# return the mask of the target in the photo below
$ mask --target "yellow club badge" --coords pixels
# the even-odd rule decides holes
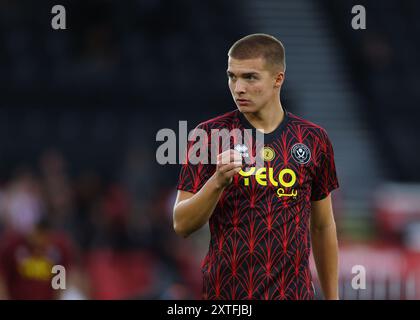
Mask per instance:
[[[262,156],[265,162],[266,161],[272,161],[274,159],[275,155],[275,154],[274,150],[270,147],[265,146],[262,150]]]

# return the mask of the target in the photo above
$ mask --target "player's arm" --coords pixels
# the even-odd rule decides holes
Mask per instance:
[[[339,299],[338,294],[338,247],[336,229],[331,200],[331,193],[325,198],[318,201],[312,201],[311,223],[310,224],[312,243],[313,253],[318,275],[324,296],[326,300]]]
[[[240,154],[234,150],[228,150],[218,155],[217,160],[217,164],[215,172],[198,192],[194,194],[190,192],[183,191],[179,191],[176,200],[173,211],[173,224],[175,232],[181,236],[186,237],[203,226],[210,218],[216,206],[223,191],[232,181],[234,175],[240,171],[242,163]]]

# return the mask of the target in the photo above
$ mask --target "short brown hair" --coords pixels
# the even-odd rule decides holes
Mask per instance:
[[[285,50],[283,44],[277,39],[271,35],[259,33],[260,34],[251,34],[240,39],[233,44],[228,53],[229,57],[237,59],[252,59],[262,57],[264,58],[267,64],[268,68],[276,70],[280,69],[284,72],[286,68],[285,59]]]

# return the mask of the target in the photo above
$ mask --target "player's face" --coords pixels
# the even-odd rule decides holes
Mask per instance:
[[[233,98],[238,108],[242,112],[257,112],[273,102],[278,98],[279,91],[281,84],[278,79],[278,75],[268,69],[267,69],[264,58],[260,58],[240,60],[229,57],[227,73],[229,80],[229,87]]]

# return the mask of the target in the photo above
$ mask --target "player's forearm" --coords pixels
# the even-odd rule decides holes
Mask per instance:
[[[174,209],[174,228],[176,233],[185,237],[189,236],[190,234],[199,229],[209,220],[215,208],[224,189],[224,188],[217,183],[213,175],[195,195],[188,199],[182,201],[177,204]]]
[[[338,247],[335,222],[334,222],[327,226],[322,228],[311,228],[312,245],[314,258],[316,265],[319,280],[324,294],[324,298],[328,300],[338,299]]]

